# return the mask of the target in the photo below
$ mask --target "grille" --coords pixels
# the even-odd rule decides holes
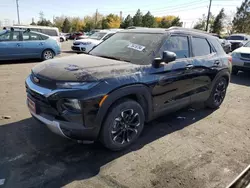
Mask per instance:
[[[45,78],[41,76],[32,74],[31,77],[31,79],[33,83],[42,87],[44,87],[50,89],[56,89],[56,82],[50,79]],[[34,80],[34,76],[35,77],[39,79],[39,82],[35,82]]]
[[[245,59],[250,59],[250,54],[241,53],[241,57]]]
[[[72,50],[75,50],[80,51],[80,47],[78,47],[72,46]]]
[[[40,94],[33,91],[26,85],[26,91],[29,97],[30,97],[36,100],[46,104],[49,104],[46,98],[42,95],[40,95]]]

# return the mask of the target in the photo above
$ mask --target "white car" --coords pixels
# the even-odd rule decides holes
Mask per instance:
[[[76,40],[73,42],[73,46],[70,48],[74,51],[78,53],[87,53],[91,50],[96,46],[116,33],[116,31],[102,30],[100,31],[95,33],[88,37],[89,38]]]
[[[231,55],[232,55],[232,74],[236,75],[238,72],[239,71],[250,71],[250,41],[244,45],[244,46],[237,49],[233,51]]]

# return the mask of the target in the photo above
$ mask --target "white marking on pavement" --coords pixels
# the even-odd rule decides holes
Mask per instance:
[[[11,162],[21,158],[25,155],[21,154],[17,156],[8,160],[8,162]]]
[[[0,186],[3,185],[4,185],[5,179],[0,179]]]

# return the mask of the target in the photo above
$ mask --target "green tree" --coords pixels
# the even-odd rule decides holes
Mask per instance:
[[[220,35],[220,33],[223,28],[223,21],[225,17],[224,8],[222,8],[219,13],[215,18],[214,22],[212,26],[212,33],[218,33],[216,34]]]
[[[235,16],[233,20],[233,31],[235,32],[250,33],[250,0],[244,0],[241,5],[240,7],[237,7],[237,11]]]
[[[65,19],[65,16],[61,16],[59,17],[55,17],[53,21],[53,26],[56,27],[61,31],[62,31],[63,24]]]
[[[206,29],[207,17],[204,13],[202,16],[202,18],[200,18],[198,22],[194,25],[194,29],[197,29],[205,31]],[[213,25],[214,21],[214,14],[213,16],[210,12],[209,26]]]
[[[142,26],[145,27],[155,27],[156,24],[154,23],[156,23],[155,20],[154,16],[148,11],[142,18]]]
[[[50,20],[46,20],[44,17],[44,19],[37,22],[37,25],[42,26],[53,26],[53,25]]]
[[[142,20],[143,16],[140,10],[139,8],[133,18],[133,25],[136,26],[144,26],[142,24]]]
[[[122,23],[121,26],[121,28],[127,28],[133,26],[133,18],[129,15],[131,14],[129,14]]]
[[[181,22],[179,17],[177,17],[173,19],[171,23],[171,26],[177,26],[181,27],[183,24],[183,22]]]
[[[33,21],[30,25],[35,25],[37,24]]]
[[[71,29],[71,24],[69,20],[67,19],[69,18],[65,18],[64,23],[63,21],[62,32],[67,33],[69,33]]]

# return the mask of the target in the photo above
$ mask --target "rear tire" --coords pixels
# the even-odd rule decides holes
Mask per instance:
[[[237,75],[239,70],[237,68],[233,67],[232,69],[232,73],[233,75]]]
[[[228,84],[226,78],[222,77],[218,79],[215,84],[210,95],[210,96],[206,102],[205,101],[206,106],[212,109],[217,109],[221,105],[224,100],[225,97]]]
[[[105,147],[111,150],[116,151],[121,150],[129,146],[134,142],[135,142],[140,135],[144,127],[144,121],[145,119],[144,112],[140,104],[135,101],[127,99],[123,99],[115,103],[108,112],[107,117],[103,124],[102,129],[100,133],[100,140]]]
[[[60,42],[64,42],[64,39],[62,38],[60,38]]]
[[[54,52],[52,50],[48,49],[46,50],[44,50],[42,54],[42,58],[41,56],[42,60],[47,60],[55,58],[54,57]]]

